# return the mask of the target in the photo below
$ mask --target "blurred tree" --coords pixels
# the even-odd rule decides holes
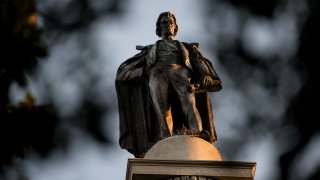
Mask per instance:
[[[238,7],[242,7],[246,8],[250,11],[258,15],[264,15],[262,16],[272,17],[273,15],[274,10],[279,3],[281,3],[281,1],[271,0],[262,0],[258,1],[252,0],[226,0],[228,1],[233,5]]]
[[[317,61],[320,57],[319,51],[317,45],[320,41],[320,9],[320,3],[316,0],[308,0],[309,15],[302,29],[300,36],[300,42],[298,50],[298,56],[300,60],[296,63],[295,68],[300,71],[305,71],[307,77],[305,83],[299,92],[294,98],[287,109],[286,119],[285,123],[290,124],[296,127],[298,131],[298,139],[290,139],[296,142],[294,147],[280,157],[281,170],[282,169],[281,179],[286,180],[291,173],[290,168],[293,164],[296,157],[307,147],[314,135],[320,131],[320,127],[317,122],[318,110],[320,99],[320,87],[317,73],[318,71]],[[313,180],[320,179],[320,164],[318,164],[317,171],[307,179]]]
[[[96,20],[106,15],[115,17],[119,17],[124,12],[121,5],[122,2],[115,0],[104,1],[102,0],[98,1],[92,0],[78,0],[62,1],[58,3],[53,3],[49,0],[38,4],[37,12],[43,19],[43,24],[45,31],[43,34],[47,41],[60,39],[65,40],[64,37],[73,34],[79,33],[83,34],[79,37],[80,46],[84,49],[90,49],[91,43],[87,38],[86,34],[88,31],[88,27]],[[71,115],[67,117],[59,118],[70,125],[79,129],[90,135],[94,139],[101,143],[110,143],[110,139],[106,135],[102,127],[103,123],[103,119],[108,111],[108,107],[102,107],[102,105],[97,103],[97,102],[93,96],[93,92],[85,88],[81,90],[83,94],[81,103],[76,112],[71,113]],[[84,57],[80,57],[74,67],[70,67],[71,74],[80,70],[86,71],[88,65],[82,61],[89,61]],[[90,86],[95,86],[99,77],[90,77]],[[53,95],[47,99],[53,105]],[[94,59],[96,55],[92,54],[90,58]],[[62,130],[62,132],[68,134],[67,130]],[[52,46],[57,42],[50,42]],[[67,138],[63,137],[65,141]]]
[[[1,24],[0,34],[1,42],[0,41],[1,57],[0,67],[1,99],[0,106],[2,109],[8,104],[8,88],[13,81],[18,82],[21,86],[26,84],[24,72],[33,70],[37,61],[36,57],[45,56],[46,54],[46,50],[40,42],[40,31],[36,28],[37,24],[37,17],[34,5],[35,1],[31,0],[22,1],[16,0],[1,0],[0,22]]]
[[[45,105],[39,105],[29,91],[25,95],[25,99],[17,106],[11,105],[9,98],[9,88],[13,83],[17,83],[21,86],[27,87],[26,74],[31,73],[35,70],[40,57],[44,57],[48,55],[46,46],[42,41],[43,30],[46,32],[54,32],[63,35],[63,33],[73,31],[86,26],[103,14],[115,14],[121,11],[120,2],[113,0],[107,2],[108,6],[100,5],[93,6],[94,2],[89,0],[71,1],[64,8],[46,7],[38,7],[37,0],[0,0],[0,142],[1,146],[0,151],[0,173],[4,171],[15,159],[24,158],[26,154],[36,152],[44,157],[50,153],[52,149],[59,145],[65,146],[66,137],[56,136],[60,120],[59,116],[50,102]],[[101,107],[93,103],[89,97],[81,106],[84,112],[73,119],[79,118],[86,122],[84,128],[97,140],[104,143],[108,142],[101,129],[100,121],[102,114]],[[44,29],[39,29],[38,26],[40,16],[43,18],[42,25]]]
[[[47,53],[46,49],[40,40],[40,35],[41,31],[37,28],[37,16],[34,0],[0,0],[0,50],[0,105],[0,141],[1,145],[0,154],[0,172],[6,166],[2,166],[11,163],[13,159],[24,157],[25,153],[29,151],[35,151],[43,155],[47,153],[53,145],[53,134],[56,120],[56,116],[50,107],[37,105],[30,92],[25,95],[25,99],[18,107],[10,105],[8,96],[10,85],[15,82],[22,86],[26,86],[26,79],[25,74],[33,71],[36,66],[39,57],[44,57]]]
[[[285,111],[283,123],[280,127],[272,121],[268,121],[268,117],[257,117],[256,114],[249,114],[249,118],[246,125],[242,127],[241,132],[243,132],[240,137],[225,142],[227,154],[231,156],[230,149],[234,152],[241,149],[245,144],[246,139],[250,139],[251,133],[247,132],[258,132],[256,138],[259,134],[262,136],[271,131],[280,133],[284,133],[282,128],[290,126],[295,128],[295,137],[285,140],[287,145],[291,146],[294,143],[293,147],[280,147],[287,150],[279,158],[280,174],[277,179],[288,180],[291,173],[290,169],[293,165],[295,159],[306,147],[312,138],[320,129],[315,120],[317,116],[317,109],[319,100],[319,86],[317,80],[317,66],[315,66],[316,60],[320,58],[317,45],[320,40],[319,37],[320,28],[319,30],[319,9],[320,5],[318,0],[309,0],[305,2],[309,11],[304,24],[298,34],[298,42],[297,52],[295,57],[289,57],[288,65],[292,66],[299,76],[306,76],[306,80],[301,89],[290,101],[288,106]],[[301,3],[300,1],[292,1],[288,0],[276,1],[267,1],[235,0],[221,1],[206,1],[207,13],[207,22],[213,22],[211,17],[222,18],[226,17],[219,17],[219,13],[224,10],[225,11],[239,10],[241,17],[237,17],[242,21],[236,27],[238,33],[230,45],[226,41],[231,39],[230,34],[217,36],[219,44],[219,48],[212,44],[212,48],[217,54],[219,62],[221,63],[232,82],[240,82],[237,90],[245,94],[245,90],[241,84],[246,84],[251,78],[255,76],[254,72],[260,72],[259,83],[262,83],[264,88],[273,93],[279,86],[279,71],[274,71],[275,65],[281,61],[280,57],[268,57],[265,59],[252,56],[244,47],[241,37],[248,18],[248,13],[261,19],[271,19],[275,18],[275,12],[282,10],[286,7],[295,3]],[[219,8],[208,8],[218,6],[222,4],[228,4],[233,8],[219,10]],[[320,179],[319,167],[312,177],[308,177],[308,179]],[[277,142],[283,146],[285,145],[279,138]],[[283,120],[279,119],[276,121],[280,122]],[[296,4],[295,7],[300,7]]]

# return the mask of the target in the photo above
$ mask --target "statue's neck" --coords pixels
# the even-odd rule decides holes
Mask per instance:
[[[163,40],[167,40],[172,41],[173,40],[173,36],[161,36],[162,41]]]

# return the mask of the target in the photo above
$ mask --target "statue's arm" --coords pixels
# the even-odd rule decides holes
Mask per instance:
[[[193,92],[214,91],[218,91],[222,89],[221,82],[220,78],[219,77],[213,67],[211,61],[206,58],[201,53],[198,48],[198,44],[197,44],[191,43],[193,44],[189,44],[185,47],[187,47],[190,53],[190,58],[191,64],[193,68],[195,71],[198,81],[199,82],[197,82],[191,86],[190,91]]]

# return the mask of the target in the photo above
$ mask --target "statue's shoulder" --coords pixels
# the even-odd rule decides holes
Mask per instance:
[[[137,45],[136,48],[138,50],[142,50],[140,51],[147,50],[148,50],[152,48],[155,44],[152,44],[144,46],[142,45]]]
[[[140,45],[136,45],[136,50],[140,50],[140,52],[135,55],[131,58],[129,59],[136,59],[140,57],[142,57],[146,55],[147,55],[150,50],[154,45],[152,44],[144,46]]]
[[[184,42],[180,42],[185,46],[190,47],[194,47],[199,48],[199,43],[194,42],[190,43]]]
[[[119,68],[121,69],[122,68],[128,65],[133,64],[138,64],[142,62],[145,56],[146,56],[153,45],[153,44],[144,46],[140,45],[137,45],[136,48],[138,50],[140,50],[140,52],[136,54],[128,59],[127,59],[122,63],[121,64]]]

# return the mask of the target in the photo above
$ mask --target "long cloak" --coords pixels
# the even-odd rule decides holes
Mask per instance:
[[[143,157],[146,151],[154,144],[158,141],[158,123],[149,94],[148,87],[148,78],[145,72],[145,70],[148,65],[149,55],[151,50],[154,45],[137,47],[137,49],[142,50],[140,53],[125,61],[119,66],[117,73],[116,82],[115,82],[118,100],[118,104],[120,124],[120,134],[119,143],[121,147],[125,149],[136,157]],[[181,43],[183,47],[182,51],[188,51],[188,57],[184,57],[184,61],[189,58],[194,77],[192,81],[197,82],[199,78],[205,74],[211,75],[216,80],[220,82],[208,91],[218,91],[222,88],[221,84],[220,80],[211,63],[208,59],[204,58],[197,48],[196,44]],[[207,92],[195,93],[196,105],[202,120],[203,130],[209,131],[210,137],[210,142],[216,141],[217,137],[213,121],[212,108],[210,98]],[[206,66],[206,72],[197,72],[197,66]]]

